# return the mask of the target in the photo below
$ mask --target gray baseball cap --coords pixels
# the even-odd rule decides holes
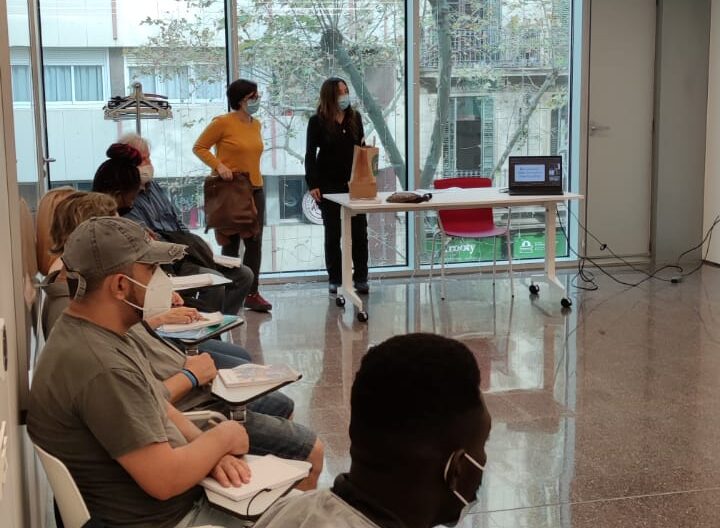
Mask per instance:
[[[87,281],[106,277],[134,263],[157,264],[169,264],[183,257],[187,246],[153,240],[143,227],[129,219],[117,217],[95,217],[81,223],[71,234],[65,244],[62,258],[69,278],[78,280],[78,286],[75,298],[82,297],[86,292]]]

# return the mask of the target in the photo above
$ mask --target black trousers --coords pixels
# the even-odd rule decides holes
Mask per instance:
[[[340,284],[342,280],[341,227],[341,205],[322,198],[320,205],[324,226],[324,237],[325,261],[330,283]],[[351,224],[353,278],[354,282],[366,282],[368,277],[368,255],[367,222],[366,214],[353,216]]]
[[[263,188],[256,188],[253,192],[253,196],[258,215],[260,230],[256,236],[242,239],[245,247],[243,258],[243,264],[251,269],[254,275],[253,283],[250,289],[250,293],[254,293],[258,292],[258,288],[262,251],[262,243],[263,229],[265,221],[265,196]],[[230,237],[230,243],[222,247],[222,255],[236,257],[239,255],[240,239],[240,235],[234,235]]]

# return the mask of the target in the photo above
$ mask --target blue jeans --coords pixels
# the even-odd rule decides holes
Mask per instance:
[[[206,352],[211,355],[218,369],[232,368],[241,364],[251,362],[251,357],[247,350],[237,345],[213,339],[200,344],[198,348],[202,352]]]

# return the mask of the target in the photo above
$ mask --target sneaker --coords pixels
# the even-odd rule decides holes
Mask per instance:
[[[341,286],[337,283],[334,283],[330,282],[329,285],[328,289],[330,294],[337,294],[339,286]]]
[[[367,282],[365,281],[356,281],[354,284],[356,290],[358,294],[368,294],[369,292],[369,286]]]
[[[262,297],[262,295],[258,292],[247,295],[245,302],[245,308],[255,311],[260,312],[269,312],[272,308],[272,304]]]

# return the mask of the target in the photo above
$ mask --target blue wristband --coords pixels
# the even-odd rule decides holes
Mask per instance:
[[[186,376],[190,381],[192,386],[192,388],[194,388],[198,387],[199,383],[198,379],[197,378],[190,370],[186,369],[182,369],[180,372]]]

